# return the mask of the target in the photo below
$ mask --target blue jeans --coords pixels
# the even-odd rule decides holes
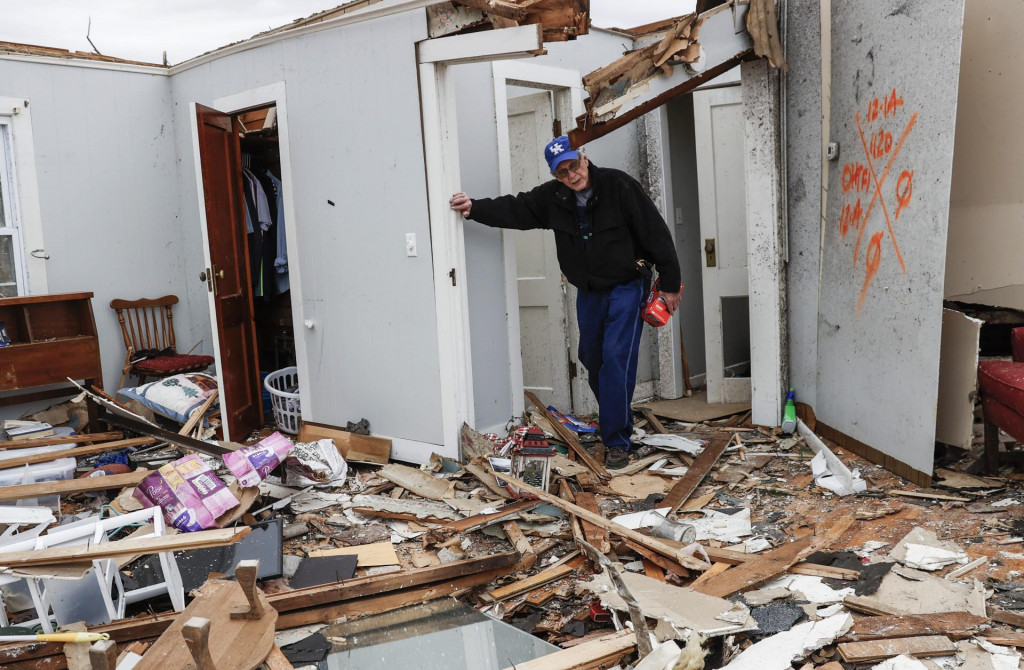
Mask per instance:
[[[636,382],[638,355],[642,331],[641,308],[646,295],[646,283],[641,277],[605,290],[591,291],[578,290],[577,299],[577,315],[580,332],[579,359],[589,373],[589,384],[599,404],[601,439],[606,446],[629,450],[633,431],[631,402]]]

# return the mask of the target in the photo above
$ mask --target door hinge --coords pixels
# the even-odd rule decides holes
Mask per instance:
[[[554,137],[559,137],[563,134],[562,131],[562,125],[560,119],[556,119],[553,121],[553,125],[552,129]]]
[[[453,287],[457,285],[456,276],[456,269],[452,268],[448,274],[451,280],[452,284]]]
[[[570,360],[569,363],[569,376],[570,380],[576,379],[578,375],[577,370],[577,366],[574,361]]]

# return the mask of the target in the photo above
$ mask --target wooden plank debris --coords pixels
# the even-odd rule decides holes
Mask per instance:
[[[632,652],[636,645],[635,635],[631,632],[625,630],[603,637],[529,661],[505,668],[504,670],[581,670],[591,668],[603,668],[612,667],[619,659]]]
[[[117,475],[108,475],[101,477],[93,477],[0,487],[0,502],[16,501],[25,498],[35,498],[41,496],[66,495],[110,489],[118,489],[129,486],[136,486],[147,476],[153,472],[145,470],[140,470],[134,472]]]
[[[300,424],[298,442],[310,442],[328,438],[333,440],[338,451],[347,461],[385,465],[389,462],[392,446],[392,440],[385,438],[355,434],[327,424],[304,421]]]
[[[603,554],[608,553],[611,548],[607,529],[599,527],[586,520],[581,520],[582,526],[587,542],[594,546]],[[596,498],[593,493],[585,492],[578,492],[575,495],[577,505],[595,514],[600,515],[602,514]]]
[[[1007,624],[1019,628],[1024,628],[1024,615],[1006,610],[990,605],[987,608],[987,614],[992,620]]]
[[[690,497],[710,471],[727,448],[731,439],[731,435],[717,435],[712,438],[711,443],[704,449],[689,468],[685,476],[673,486],[661,504],[670,508],[669,516],[674,515],[686,500]]]
[[[725,598],[731,595],[760,585],[785,572],[801,559],[838,537],[853,524],[854,519],[848,518],[836,522],[821,536],[807,536],[764,553],[704,583],[698,590],[707,594]]]
[[[502,527],[509,541],[522,556],[522,559],[516,567],[518,571],[525,571],[531,569],[535,564],[538,558],[538,554],[523,533],[518,523],[515,520],[503,522]]]
[[[881,639],[938,635],[945,635],[955,640],[968,638],[975,634],[980,628],[988,623],[989,619],[965,612],[946,612],[930,614],[889,616],[871,616],[858,619],[848,633],[844,636],[843,641],[865,641]]]
[[[29,455],[0,460],[0,469],[12,468],[52,461],[58,459],[72,457],[77,458],[112,451],[116,451],[127,448],[152,444],[157,441],[149,437],[143,437],[71,448],[63,450]]]
[[[566,577],[584,562],[582,556],[577,559],[565,564],[553,566],[545,569],[530,577],[493,590],[481,596],[485,600],[489,602],[502,601],[533,590],[547,583]]]
[[[900,490],[896,489],[891,489],[886,492],[890,495],[894,495],[904,497],[910,497],[924,499],[958,502],[973,502],[973,499],[969,498],[945,495],[941,494],[925,492]]]
[[[601,463],[597,462],[582,446],[571,431],[555,419],[547,409],[532,392],[526,391],[525,394],[527,398],[537,409],[540,414],[551,423],[559,439],[565,442],[568,446],[585,465],[601,479],[609,479],[611,476]]]
[[[495,514],[479,514],[456,521],[445,523],[443,529],[450,532],[465,533],[472,532],[521,514],[541,505],[543,501],[527,499],[517,501],[498,508]]]
[[[0,553],[0,566],[11,568],[57,564],[78,561],[87,561],[140,554],[149,554],[212,547],[225,546],[236,543],[252,531],[249,527],[206,530],[174,535],[140,539],[130,539],[107,542],[84,547],[80,546],[59,547],[37,550],[4,553]]]
[[[956,654],[957,648],[950,639],[943,635],[926,636],[841,643],[836,646],[844,661],[852,663],[860,663],[875,662],[902,655],[921,658]]]
[[[61,444],[73,444],[103,442],[107,442],[122,439],[123,433],[119,431],[109,431],[111,432],[86,433],[69,436],[58,436],[10,441],[0,441],[0,450],[5,450],[31,448]]]
[[[658,539],[646,536],[636,531],[624,527],[578,506],[507,475],[502,476],[519,488],[559,507],[565,511],[575,515],[581,519],[586,520],[598,527],[602,527],[615,534],[624,537],[674,560],[683,566],[692,569],[701,571],[710,567],[707,563],[694,558],[672,547]]]

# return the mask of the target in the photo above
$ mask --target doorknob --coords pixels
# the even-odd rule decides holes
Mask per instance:
[[[706,258],[706,267],[716,267],[716,261],[715,238],[706,238],[704,247]]]
[[[225,275],[225,271],[222,269],[218,271],[217,271],[216,275],[217,279],[224,279]]]

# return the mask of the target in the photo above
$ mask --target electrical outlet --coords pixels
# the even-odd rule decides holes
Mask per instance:
[[[416,235],[413,233],[406,233],[406,252],[408,257],[414,257],[418,255],[416,241]]]

